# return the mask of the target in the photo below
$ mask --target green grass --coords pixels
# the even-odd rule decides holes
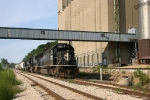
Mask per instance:
[[[22,82],[17,80],[13,71],[9,69],[4,69],[6,70],[0,70],[0,100],[12,100],[15,94],[22,91],[22,90],[17,87],[17,85],[20,85],[21,83]]]

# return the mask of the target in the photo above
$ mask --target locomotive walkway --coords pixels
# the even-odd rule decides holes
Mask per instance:
[[[103,32],[95,32],[79,31],[59,30],[43,29],[39,29],[23,28],[16,28],[4,27],[0,27],[0,38],[3,39],[22,39],[39,40],[55,40],[72,41],[82,41],[105,42],[136,42],[137,40],[137,36],[136,34],[122,33]]]

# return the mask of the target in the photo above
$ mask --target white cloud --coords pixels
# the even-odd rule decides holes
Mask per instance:
[[[17,24],[30,22],[31,21],[45,18],[55,15],[57,12],[57,0],[1,0],[0,3],[0,26],[8,27],[17,26]]]

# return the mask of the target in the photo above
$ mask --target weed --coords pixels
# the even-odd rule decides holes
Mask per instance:
[[[98,66],[95,68],[93,68],[93,72],[98,72],[99,73],[100,72],[100,68],[104,69],[103,70],[103,71],[107,71],[107,68],[103,66]]]
[[[138,77],[138,74],[135,70],[134,73],[134,77]]]
[[[0,100],[12,100],[13,96],[17,93],[23,91],[16,86],[22,83],[21,82],[21,81],[16,80],[16,79],[15,75],[13,71],[9,69],[4,69],[6,70],[0,70]]]
[[[73,80],[70,78],[65,79],[66,82],[73,83]]]
[[[138,76],[139,74],[140,76],[143,72],[142,73],[141,69],[137,69]]]
[[[139,77],[140,81],[140,83],[142,86],[146,85],[149,81],[149,75],[144,73],[139,69],[138,68],[135,72],[134,70],[134,75],[135,77]]]
[[[133,84],[133,81],[134,77],[133,76],[130,78],[129,85],[130,86],[134,85]]]
[[[115,68],[112,72],[113,72],[113,75],[116,71],[116,70]]]
[[[133,89],[138,90],[136,89],[141,89],[142,88],[142,84],[140,83],[139,83],[135,85],[134,84]]]
[[[148,65],[147,67],[150,72],[150,67]]]
[[[125,74],[127,72],[123,71],[122,70],[122,74]]]
[[[148,75],[147,75],[144,73],[142,73],[139,77],[140,81],[143,86],[147,83],[148,83],[149,79],[148,81]]]
[[[143,88],[143,93],[147,93],[148,92],[146,88]]]
[[[122,90],[120,88],[116,88],[114,89],[116,93],[122,93]]]

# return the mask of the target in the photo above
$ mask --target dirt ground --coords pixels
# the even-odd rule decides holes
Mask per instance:
[[[136,84],[139,83],[139,78],[132,78],[134,77],[134,73],[133,72],[123,71],[119,70],[121,71],[111,70],[104,70],[102,76],[104,81],[108,81],[116,84],[120,81],[122,77],[128,77],[128,78],[131,83],[132,80],[132,84]],[[80,68],[79,71],[83,73],[87,73],[79,78],[81,78],[85,79],[100,80],[100,75],[98,71],[93,71],[93,68]],[[150,69],[150,66],[146,65],[136,65],[134,66],[127,66],[123,68],[146,68],[149,67]],[[123,67],[116,67],[118,68],[122,68]],[[150,79],[150,74],[149,77]]]

